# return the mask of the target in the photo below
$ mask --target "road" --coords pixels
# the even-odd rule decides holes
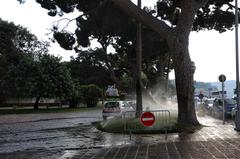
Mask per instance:
[[[47,156],[51,156],[54,158],[58,158],[64,154],[66,150],[70,150],[95,148],[99,148],[111,144],[115,143],[111,140],[116,140],[113,135],[109,136],[107,133],[103,133],[97,130],[91,123],[102,120],[101,113],[100,109],[93,111],[77,113],[56,113],[34,114],[3,115],[0,116],[0,158],[46,158]],[[115,136],[121,136],[123,135],[117,135]]]
[[[169,134],[167,140],[165,139],[165,135],[153,134],[155,135],[133,135],[130,139],[129,135],[107,133],[97,130],[91,123],[102,120],[102,115],[100,110],[93,110],[95,111],[72,113],[63,113],[29,114],[7,115],[0,115],[0,159],[21,159],[25,158],[30,159],[36,159],[43,158],[41,159],[51,158],[55,159],[80,158],[87,155],[91,156],[103,150],[112,149],[115,147],[131,145],[135,146],[143,144],[154,144],[170,142],[170,143],[175,142],[188,140],[193,141],[198,140],[203,140],[205,141],[214,137],[217,138],[230,138],[238,137],[238,133],[234,132],[232,123],[226,123],[226,125],[222,125],[222,121],[208,116],[199,117],[201,123],[208,126],[193,134]]]

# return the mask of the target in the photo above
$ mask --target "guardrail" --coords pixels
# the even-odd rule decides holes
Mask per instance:
[[[134,133],[138,131],[145,132],[160,131],[164,131],[166,136],[164,137],[167,138],[167,131],[169,130],[170,126],[170,111],[168,110],[146,110],[148,111],[143,111],[143,113],[146,112],[150,112],[154,114],[155,120],[154,124],[151,126],[143,126],[140,122],[140,118],[141,117],[137,118],[135,117],[136,113],[135,111],[127,111],[122,113],[122,119],[123,119],[125,123],[124,126],[125,132],[129,133],[130,134]],[[135,121],[138,120],[139,120],[139,121]]]

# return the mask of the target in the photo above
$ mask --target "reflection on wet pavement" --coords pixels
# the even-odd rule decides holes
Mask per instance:
[[[67,113],[59,114],[39,114],[31,115],[33,114],[25,115],[13,115],[5,116],[7,115],[0,116],[0,153],[7,153],[19,151],[38,150],[38,151],[45,150],[54,149],[78,148],[82,146],[87,145],[89,141],[93,140],[89,138],[94,138],[97,132],[92,127],[90,122],[99,121],[101,116],[100,112],[92,112],[90,113],[73,113],[65,114]]]

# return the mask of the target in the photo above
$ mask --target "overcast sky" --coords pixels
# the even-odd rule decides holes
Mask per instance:
[[[196,66],[196,71],[194,77],[194,79],[198,81],[209,82],[218,81],[218,76],[221,74],[225,74],[228,80],[232,80],[236,79],[235,48],[235,35],[234,31],[230,31],[221,34],[217,32],[213,31],[202,31],[200,32],[192,32],[190,36],[190,44],[189,48],[192,61],[194,61]],[[45,34],[50,32],[48,29],[52,26],[52,22],[56,21],[60,19],[59,17],[51,17],[47,15],[47,11],[41,8],[40,5],[35,2],[35,0],[28,0],[24,5],[20,5],[16,0],[2,0],[0,3],[0,17],[4,20],[10,21],[28,28],[33,34],[37,35],[40,39],[47,40],[48,36]],[[72,52],[61,49],[59,45],[55,43],[50,49],[50,53],[64,57],[63,60],[69,60],[71,55],[76,55]],[[67,17],[72,18],[76,17],[78,14],[75,13],[70,15],[66,15]],[[142,0],[143,3],[149,2],[152,0]],[[73,22],[69,28],[73,28],[75,23]],[[171,78],[174,78],[173,73],[171,73]]]

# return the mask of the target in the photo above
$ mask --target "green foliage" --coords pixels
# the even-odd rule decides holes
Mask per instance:
[[[117,26],[126,27],[126,29],[129,25],[126,17],[124,19],[123,13],[115,6],[111,2],[102,0],[91,0],[69,1],[60,1],[54,0],[50,1],[42,0],[37,0],[37,2],[41,4],[41,6],[49,11],[49,15],[54,16],[59,12],[56,8],[60,8],[62,12],[69,13],[73,11],[75,7],[81,12],[86,13],[88,18],[95,18],[95,24],[104,30],[105,34],[107,32],[120,33],[119,28],[121,27],[114,27]],[[214,29],[220,32],[222,32],[233,28],[234,20],[234,7],[232,4],[233,0],[209,0],[207,4],[198,11],[194,22],[193,29],[197,31],[205,29]],[[157,2],[156,5],[157,10],[145,9],[147,11],[151,14],[158,17],[162,20],[167,21],[174,26],[177,24],[179,16],[181,13],[181,5],[179,0],[166,0]],[[114,30],[106,29],[106,24],[109,24],[110,28],[115,28]]]
[[[19,60],[18,64],[10,63],[9,64],[9,69],[5,76],[2,80],[1,86],[0,86],[4,92],[4,96],[11,97],[25,97],[31,94],[35,84],[36,84],[34,76],[36,76],[35,74],[37,70],[37,66],[36,63],[34,63],[32,56],[25,54],[23,54]]]
[[[33,78],[32,79],[32,74],[37,71],[36,66],[34,59],[39,55],[43,53],[47,53],[48,49],[47,48],[49,43],[45,42],[39,41],[36,36],[32,34],[24,27],[7,22],[0,19],[0,46],[1,50],[0,55],[0,75],[1,73],[0,80],[0,100],[2,101],[8,97],[14,97],[18,96],[21,97],[25,96],[30,93],[31,88],[34,86],[35,82]]]
[[[70,71],[67,67],[60,62],[61,59],[58,57],[53,56],[53,55],[44,54],[40,56],[39,57],[39,61],[37,62],[38,66],[38,72],[36,78],[36,86],[34,90],[34,94],[37,96],[46,97],[65,97],[70,95],[72,91],[72,81]]]
[[[79,1],[65,1],[67,2],[55,1],[50,2],[39,0],[41,1],[36,1],[41,4],[43,8],[47,9],[54,15],[57,11],[57,6],[64,11],[67,8],[72,8],[74,7],[85,14],[84,16],[79,16],[76,20],[77,29],[74,31],[75,37],[74,35],[63,30],[58,30],[55,27],[54,34],[54,38],[63,48],[68,50],[74,48],[75,51],[82,55],[84,51],[78,49],[82,47],[90,47],[90,40],[94,38],[100,43],[103,49],[103,54],[102,51],[95,51],[95,53],[99,53],[98,57],[104,57],[101,59],[95,59],[102,61],[101,65],[105,66],[105,71],[111,72],[111,70],[114,70],[115,75],[119,80],[125,73],[133,77],[136,71],[135,69],[136,63],[136,28],[137,22],[131,18],[125,13],[109,1],[95,0],[87,1],[83,0]],[[168,56],[166,56],[168,49],[165,41],[164,41],[156,34],[151,30],[143,26],[143,66],[144,64],[143,70],[147,77],[153,85],[157,82],[158,77],[166,78],[167,73],[164,72],[171,70],[161,69],[168,66]],[[88,73],[91,72],[99,72],[99,68],[97,71],[89,71],[90,68],[85,66],[85,71],[81,69],[83,73],[75,73],[77,74],[82,74],[76,78],[83,79],[83,84],[94,83],[99,85],[100,84],[95,82],[96,77],[102,77],[103,72],[101,68],[101,73],[96,73],[95,78]],[[108,54],[104,51],[109,45],[113,46],[117,53],[118,54]],[[160,69],[154,66],[160,63],[163,67]],[[117,83],[111,75],[112,80],[107,84],[113,83]],[[85,83],[87,79],[91,81]],[[77,41],[77,47],[75,42],[75,41]]]
[[[82,101],[89,107],[96,107],[99,99],[100,98],[102,97],[103,93],[102,89],[101,89],[97,86],[93,84],[89,84],[91,85],[84,85],[80,86],[80,97],[81,101]]]
[[[62,59],[47,54],[48,48],[48,43],[39,41],[36,36],[32,34],[25,28],[0,20],[0,46],[1,50],[0,59],[0,74],[1,72],[0,81],[0,95],[3,101],[6,98],[13,98],[36,97],[63,97],[68,96],[71,92],[72,87],[72,83],[70,74],[70,70],[64,65],[59,61]]]
[[[230,29],[233,29],[234,21],[234,7],[231,3],[234,1],[232,0],[209,0],[207,4],[199,10],[197,12],[193,26],[193,31],[198,31],[206,29],[210,30],[214,29],[220,32],[224,32]],[[157,16],[164,20],[166,20],[170,22],[173,26],[177,24],[178,20],[178,16],[179,16],[181,12],[181,8],[180,1],[174,0],[169,0],[165,1],[162,1],[157,3]]]
[[[39,41],[36,36],[31,33],[28,29],[23,27],[19,25],[15,25],[14,23],[10,23],[6,21],[4,21],[0,19],[0,45],[2,49],[1,52],[3,54],[8,54],[15,53],[15,54],[18,52],[34,54],[47,53],[48,51],[47,47],[49,46],[49,43],[44,41]]]
[[[220,33],[229,30],[233,29],[233,26],[235,22],[234,17],[235,19],[234,10],[234,6],[230,3],[234,0],[209,0],[207,4],[207,5],[202,8],[197,12],[197,16],[193,26],[193,30],[199,31],[200,30],[206,29],[210,30],[213,29],[219,31]]]
[[[23,54],[19,60],[19,63],[15,65],[10,63],[9,70],[7,73],[0,86],[5,91],[5,96],[10,97],[17,97],[21,98],[26,97],[44,97],[48,98],[55,97],[62,97],[60,98],[66,97],[71,95],[72,89],[72,82],[70,74],[70,70],[60,62],[60,58],[45,54],[38,56],[38,60],[34,60],[32,56],[25,54]]]
[[[53,35],[54,37],[58,42],[61,47],[67,50],[72,50],[73,48],[74,43],[75,45],[75,38],[72,36],[74,35],[67,32],[59,32],[55,31]]]
[[[103,64],[103,56],[102,51],[97,49],[98,50],[93,50],[79,51],[78,55],[75,59],[71,59],[69,66],[71,70],[71,74],[72,78],[82,85],[93,84],[95,84],[101,87],[102,88],[106,87],[109,83],[113,83],[112,82],[109,76],[109,73]]]

